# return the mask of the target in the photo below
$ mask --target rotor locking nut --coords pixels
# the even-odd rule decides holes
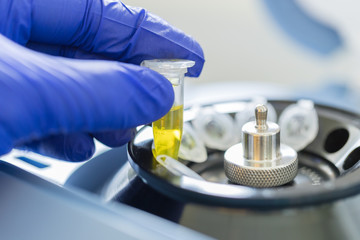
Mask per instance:
[[[238,184],[255,187],[271,187],[283,185],[293,180],[297,174],[298,166],[298,160],[296,151],[284,144],[280,144],[280,127],[275,123],[271,122],[267,122],[267,109],[265,105],[257,105],[255,109],[255,121],[246,123],[242,128],[242,142],[231,147],[225,152],[224,161],[225,174],[230,181]]]

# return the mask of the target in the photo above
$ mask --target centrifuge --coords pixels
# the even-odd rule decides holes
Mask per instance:
[[[24,229],[24,234],[38,231],[37,236],[73,236],[101,237],[111,239],[118,234],[127,238],[154,239],[162,238],[219,239],[354,239],[360,237],[360,231],[357,226],[360,221],[360,171],[360,116],[354,111],[324,104],[291,94],[281,94],[274,91],[272,97],[255,90],[257,97],[252,92],[247,96],[227,93],[225,98],[213,98],[190,102],[185,107],[183,140],[177,164],[162,165],[154,159],[152,150],[153,134],[151,125],[140,127],[134,139],[126,146],[113,149],[102,149],[89,161],[68,172],[62,183],[54,184],[14,166],[16,161],[22,161],[29,165],[37,156],[18,152],[1,164],[0,174],[2,187],[7,197],[2,198],[0,206],[4,217],[0,225],[6,236],[21,236],[21,232],[10,229]],[[40,225],[35,224],[36,215]],[[67,229],[74,231],[72,235]],[[6,163],[12,161],[13,165]]]

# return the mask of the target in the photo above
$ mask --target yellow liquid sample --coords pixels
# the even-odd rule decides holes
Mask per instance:
[[[181,141],[182,134],[183,128],[183,105],[179,105],[181,106],[176,106],[171,108],[169,112],[163,117],[157,121],[153,122],[153,126],[154,142],[155,149],[153,149],[153,154],[155,158],[160,155],[166,155],[178,160],[178,154]]]

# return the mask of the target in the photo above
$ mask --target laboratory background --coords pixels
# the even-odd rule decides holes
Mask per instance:
[[[355,24],[359,20],[355,12],[353,17],[347,14],[349,10],[358,8],[355,1],[348,4],[340,4],[340,8],[335,4],[326,6],[325,1],[319,1],[315,4],[310,1],[268,1],[255,0],[233,1],[227,0],[219,2],[212,1],[193,1],[187,0],[179,2],[134,0],[125,2],[133,6],[141,6],[162,17],[170,23],[191,35],[200,43],[204,50],[206,61],[203,72],[199,79],[189,80],[193,84],[197,84],[230,81],[245,81],[267,82],[284,85],[314,88],[327,81],[335,81],[356,83],[356,59],[358,59],[356,45],[352,43],[356,34],[345,36],[342,26],[346,27],[347,21],[350,21],[349,25]]]
[[[277,239],[360,239],[360,206],[360,3],[354,0],[241,0],[206,1],[124,0],[123,4],[147,9],[194,38],[203,48],[205,59],[204,69],[198,78],[186,77],[184,92],[175,89],[175,105],[182,111],[165,124],[170,125],[183,117],[184,125],[176,125],[172,135],[182,135],[181,144],[173,156],[156,156],[155,135],[151,124],[139,126],[132,140],[124,146],[112,148],[96,141],[96,151],[90,160],[83,162],[68,162],[28,151],[16,150],[1,158],[0,179],[4,195],[0,200],[0,222],[0,239],[18,239],[28,235],[32,239]],[[145,61],[144,66],[158,70],[170,63],[161,59],[159,62]],[[169,62],[182,70],[193,67],[194,62]]]

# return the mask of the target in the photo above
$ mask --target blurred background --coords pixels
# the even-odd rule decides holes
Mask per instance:
[[[326,1],[320,0],[314,5],[311,1],[299,0],[247,0],[237,1],[225,0],[221,1],[191,0],[174,1],[164,0],[127,0],[123,2],[129,5],[142,7],[166,20],[174,26],[193,36],[202,46],[205,54],[206,62],[203,72],[199,79],[187,80],[192,84],[200,84],[226,81],[259,82],[278,84],[285,86],[298,86],[311,89],[319,87],[328,82],[346,83],[355,85],[357,76],[356,63],[357,55],[353,45],[349,44],[350,33],[344,37],[342,26],[346,25],[346,21],[341,21],[348,9],[359,7],[357,1]],[[332,11],[345,10],[345,14],[333,16]],[[338,8],[339,3],[342,8]]]

